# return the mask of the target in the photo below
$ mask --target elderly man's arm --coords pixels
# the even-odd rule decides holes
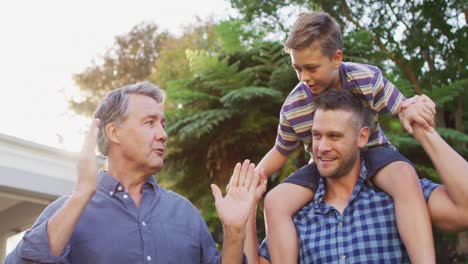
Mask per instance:
[[[428,131],[418,125],[413,125],[415,139],[419,141],[428,155],[431,159],[441,178],[443,185],[437,188],[431,193],[428,203],[430,214],[434,225],[441,229],[448,231],[456,231],[468,228],[468,162],[462,157],[445,142],[435,130]]]
[[[255,165],[246,160],[243,164],[237,164],[235,168],[229,184],[229,189],[226,196],[223,198],[221,191],[216,185],[212,185],[212,190],[218,215],[223,225],[224,237],[222,256],[222,264],[235,263],[242,263],[243,259],[243,254],[244,242],[246,235],[246,225],[250,215],[256,205],[256,194],[262,194],[266,189],[266,181],[260,181],[260,177],[258,173],[254,173]]]
[[[26,232],[22,240],[17,247],[6,259],[6,263],[27,263],[32,260],[35,263],[67,263],[66,256],[69,249],[67,245],[76,224],[81,214],[96,190],[97,186],[97,167],[94,150],[96,145],[97,135],[97,128],[99,124],[99,120],[94,120],[87,136],[81,153],[78,165],[78,175],[77,184],[74,191],[71,195],[62,197],[55,201],[44,210],[30,230]]]
[[[76,224],[85,208],[96,191],[98,182],[97,165],[95,157],[95,150],[97,141],[99,122],[101,122],[96,118],[92,123],[89,131],[85,139],[79,159],[77,169],[78,167],[78,177],[76,186],[73,192],[64,204],[49,220],[47,224],[47,234],[48,236],[50,249],[53,256],[59,256],[62,252],[69,240]]]

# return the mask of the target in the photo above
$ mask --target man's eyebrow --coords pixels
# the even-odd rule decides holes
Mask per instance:
[[[144,118],[147,119],[145,118],[156,119],[160,119],[165,120],[165,116],[163,115],[151,114],[146,115]]]
[[[320,66],[317,64],[306,64],[302,65],[296,64],[292,64],[293,67],[300,67],[298,68],[302,67],[313,68]]]

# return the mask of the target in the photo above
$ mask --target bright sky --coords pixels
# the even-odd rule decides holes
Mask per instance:
[[[151,21],[172,32],[179,33],[183,25],[187,25],[194,21],[196,16],[206,18],[212,15],[216,19],[225,18],[233,12],[225,0],[135,0],[131,1],[115,0],[82,0],[76,1],[42,0],[0,1],[0,32],[1,36],[0,53],[0,133],[71,151],[79,151],[84,133],[89,121],[70,112],[67,107],[66,96],[78,92],[72,80],[72,74],[82,72],[93,60],[103,54],[113,43],[115,36],[129,32],[133,26],[143,21]]]

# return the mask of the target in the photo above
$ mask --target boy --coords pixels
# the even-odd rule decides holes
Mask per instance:
[[[313,97],[330,88],[347,89],[360,95],[362,101],[379,114],[389,113],[394,114],[400,113],[410,101],[403,103],[406,99],[395,86],[382,77],[380,70],[374,66],[343,62],[341,32],[335,20],[326,13],[301,13],[293,26],[289,36],[284,45],[286,52],[290,53],[292,63],[300,82],[289,95],[282,107],[276,143],[259,164],[258,168],[263,169],[266,175],[270,175],[282,167],[290,155],[302,141],[307,151],[311,151],[312,134],[311,133],[312,121],[315,109],[312,102]],[[398,230],[413,263],[435,263],[435,257],[432,232],[427,206],[423,197],[418,178],[412,164],[408,160],[392,147],[379,127],[371,136],[367,145],[368,150],[363,155],[369,177],[375,185],[390,195],[394,199]],[[265,199],[265,216],[267,227],[267,234],[272,263],[297,263],[298,253],[298,244],[292,217],[295,212],[312,199],[320,175],[309,173],[316,164],[312,163],[299,170],[271,191]],[[406,124],[416,122],[428,127],[433,121],[435,107],[428,98],[425,103],[411,108],[411,112],[406,112],[401,121]],[[341,157],[328,158],[331,165]]]

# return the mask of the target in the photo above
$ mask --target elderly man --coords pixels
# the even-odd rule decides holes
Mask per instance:
[[[361,151],[368,139],[372,120],[370,111],[363,107],[362,103],[348,91],[331,89],[315,99],[316,112],[312,129],[313,137],[313,156],[321,176],[318,188],[313,200],[293,216],[300,242],[299,263],[408,263],[409,259],[405,248],[398,233],[393,202],[389,195],[374,188],[368,180],[365,168],[361,166]],[[420,142],[434,163],[445,186],[438,185],[427,180],[421,180],[422,189],[427,201],[433,224],[442,229],[453,231],[468,228],[468,163],[444,142],[433,129],[430,133],[417,125],[413,125],[415,138]],[[248,225],[248,235],[246,246],[250,263],[268,263],[269,257],[266,239],[260,248],[260,259],[256,247],[257,243],[255,235],[255,219],[251,218]],[[372,156],[372,148],[365,153]]]
[[[246,177],[247,171],[253,171],[253,166],[245,162],[242,167],[238,163],[232,177],[236,180],[224,198],[217,186],[212,185],[217,211],[224,228],[223,254],[219,253],[206,225],[198,211],[188,200],[159,186],[152,175],[163,167],[166,148],[165,120],[163,110],[164,92],[150,83],[139,83],[119,88],[109,93],[97,108],[94,121],[85,142],[78,165],[78,177],[75,189],[71,194],[60,198],[47,207],[14,251],[6,258],[6,263],[91,263],[95,264],[144,263],[241,263],[243,259],[242,251],[245,235],[245,225],[254,202],[254,195],[259,177]],[[94,150],[97,142],[102,154],[108,157],[107,171],[97,172]]]

